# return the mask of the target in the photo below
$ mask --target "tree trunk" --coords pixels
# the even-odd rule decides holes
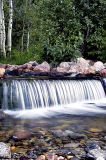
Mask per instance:
[[[4,7],[3,0],[2,0],[1,4],[2,10],[2,49],[3,57],[6,58],[6,51],[5,46],[6,38],[5,25],[4,12]]]
[[[26,0],[25,3],[25,7],[23,19],[23,27],[21,41],[21,52],[24,52],[24,47],[26,50],[27,43],[26,45],[26,42],[24,46],[25,33],[25,29],[26,25],[25,27],[26,18],[26,14],[27,10],[28,0]]]
[[[27,37],[27,52],[29,52],[29,46],[30,36],[29,27],[28,25]]]
[[[0,0],[0,58],[2,55],[1,56],[2,53],[2,1]]]
[[[12,0],[9,0],[9,18],[8,29],[7,42],[7,51],[9,56],[11,56],[12,40],[12,32],[13,18],[13,4]]]
[[[21,52],[25,51],[24,50],[24,19],[23,21],[23,28],[22,32],[21,45]]]

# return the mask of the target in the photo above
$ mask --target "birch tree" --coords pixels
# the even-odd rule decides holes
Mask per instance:
[[[2,1],[0,0],[0,55],[1,57],[2,49]]]
[[[6,53],[5,44],[6,38],[5,25],[4,11],[4,5],[3,0],[0,0],[0,52],[2,57],[6,58]]]
[[[13,19],[13,1],[11,0],[9,0],[9,19],[8,28],[7,41],[7,52],[10,57],[11,55],[12,41],[12,33]]]

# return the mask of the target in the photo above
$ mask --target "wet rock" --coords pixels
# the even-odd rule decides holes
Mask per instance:
[[[75,157],[74,157],[70,160],[79,160],[79,158]]]
[[[5,73],[5,69],[4,68],[0,68],[0,78],[2,78],[3,77]]]
[[[79,139],[87,138],[86,137],[86,135],[73,132],[74,131],[66,130],[64,131],[60,130],[56,130],[51,132],[55,135],[54,136],[61,138],[64,137],[68,137],[74,140]]]
[[[90,128],[89,131],[94,133],[98,133],[102,132],[102,130],[97,128]]]
[[[81,144],[79,143],[68,143],[70,144],[65,144],[64,147],[67,148],[76,148]]]
[[[36,150],[33,150],[28,153],[28,157],[29,159],[33,159],[37,158],[37,154]]]
[[[16,140],[21,140],[30,138],[32,134],[28,131],[26,130],[19,130],[21,131],[16,131],[13,136],[13,139]]]
[[[46,159],[45,155],[42,155],[40,156],[35,160],[46,160]]]
[[[57,159],[58,160],[64,160],[64,157],[63,156],[59,156]]]
[[[62,156],[73,155],[72,150],[68,148],[69,149],[60,149],[56,151],[56,154],[60,156]]]
[[[88,144],[87,143],[87,148],[86,149],[88,153],[88,155],[87,153],[88,158],[93,158],[99,160],[105,160],[106,158],[106,151],[102,150],[98,144],[93,142],[92,142]]]
[[[79,139],[87,138],[86,137],[86,135],[73,132],[69,130],[67,130],[63,133],[65,133],[65,136],[67,136],[74,140]]]
[[[29,158],[25,156],[21,156],[20,159],[21,160],[29,160]]]
[[[98,71],[99,71],[105,68],[103,63],[100,61],[98,61],[94,63],[95,70]]]
[[[0,142],[0,158],[11,158],[11,152],[10,147],[6,144],[2,142]]]
[[[0,120],[3,120],[4,119],[6,115],[5,114],[1,109],[0,112]]]

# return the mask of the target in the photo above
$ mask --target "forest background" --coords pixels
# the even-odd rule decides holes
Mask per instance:
[[[35,60],[39,62],[46,61],[54,65],[56,65],[62,61],[70,61],[78,57],[82,56],[85,58],[89,59],[106,61],[106,0],[0,0],[0,63],[22,64],[28,61]]]

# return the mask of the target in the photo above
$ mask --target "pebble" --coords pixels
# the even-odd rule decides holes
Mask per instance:
[[[46,159],[45,155],[42,155],[40,156],[35,160],[46,160]]]
[[[25,130],[22,130],[14,132],[13,139],[16,140],[20,140],[27,139],[31,137],[31,133],[29,131]]]
[[[106,151],[102,150],[98,144],[93,142],[89,143],[86,149],[87,153],[88,152],[87,156],[90,158],[90,157],[96,159],[97,160],[101,159],[99,160],[105,160],[106,158]]]
[[[65,144],[64,147],[67,148],[76,148],[81,144],[77,143],[68,143],[70,144]]]
[[[11,153],[10,146],[9,146],[6,144],[2,142],[0,142],[0,158],[11,158]]]

